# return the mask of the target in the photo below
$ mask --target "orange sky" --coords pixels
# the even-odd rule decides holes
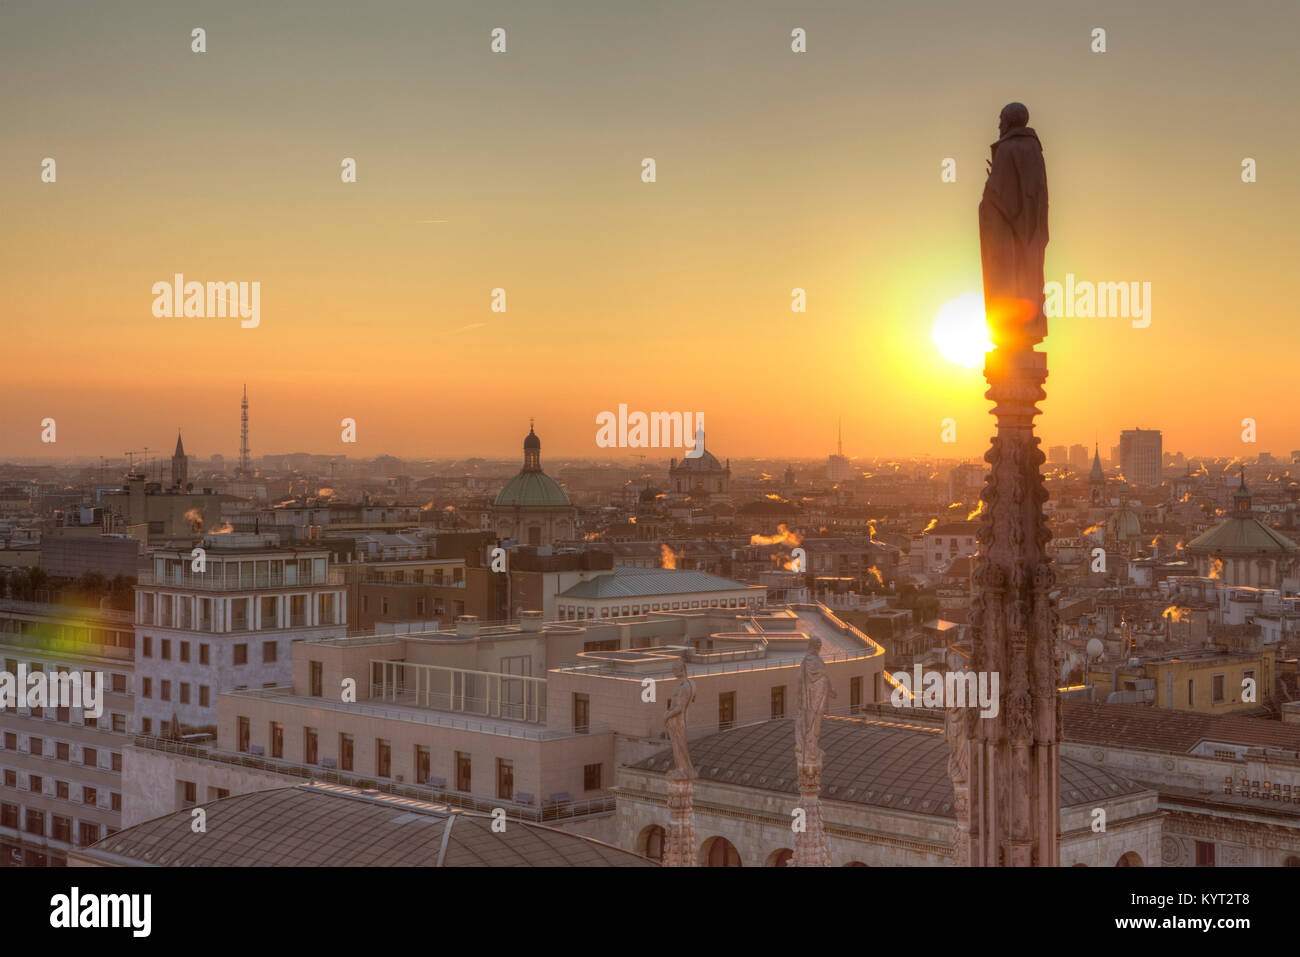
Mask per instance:
[[[250,387],[253,453],[305,451],[422,456],[513,455],[532,415],[551,455],[605,455],[594,443],[596,413],[629,408],[702,412],[717,454],[813,456],[831,451],[841,415],[848,454],[980,455],[992,430],[981,374],[944,361],[929,338],[940,305],[980,286],[976,208],[1001,105],[1023,99],[1044,143],[1052,201],[1046,278],[1152,282],[1153,318],[1146,330],[1112,319],[1057,319],[1046,343],[1051,373],[1039,428],[1045,444],[1101,441],[1104,455],[1123,427],[1163,428],[1166,449],[1241,456],[1300,448],[1300,405],[1283,391],[1294,375],[1297,108],[1293,61],[1298,18],[1286,2],[1099,4],[1078,15],[1037,3],[822,4],[809,12],[774,3],[658,4],[641,9],[477,4],[436,15],[426,4],[142,5],[80,13],[29,6],[0,12],[0,209],[6,355],[0,456],[93,455],[169,446],[181,425],[189,452],[237,454],[240,385]],[[178,272],[194,280],[261,282],[261,326],[242,330],[236,320],[154,318],[151,287]],[[791,27],[808,30],[808,54],[789,52]],[[1108,29],[1108,53],[1089,52],[1091,27]],[[490,54],[489,30],[507,29],[508,53]],[[1239,441],[1244,416],[1258,420],[1259,445]],[[40,443],[41,418],[57,419],[57,446]],[[340,443],[342,417],[358,420],[358,444]],[[191,27],[207,29],[208,53],[190,53]],[[357,158],[358,183],[340,183],[342,157]],[[808,314],[790,313],[790,290],[807,289]],[[1243,156],[1259,161],[1258,183],[1240,182]],[[640,182],[643,156],[657,159],[658,183]],[[507,289],[507,314],[489,311],[492,288]],[[57,183],[40,182],[42,157],[57,159]],[[940,421],[957,419],[957,444],[940,442]],[[938,166],[956,158],[958,182],[941,184]]]

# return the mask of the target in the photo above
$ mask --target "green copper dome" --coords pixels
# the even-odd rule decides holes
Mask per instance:
[[[541,442],[530,425],[530,431],[524,441],[524,465],[520,473],[508,481],[495,500],[495,506],[514,507],[566,507],[571,505],[566,494],[556,481],[545,474],[541,469],[540,456]]]
[[[569,506],[570,502],[565,492],[553,479],[541,472],[533,472],[521,471],[505,485],[495,500],[496,506],[536,507],[559,506]]]

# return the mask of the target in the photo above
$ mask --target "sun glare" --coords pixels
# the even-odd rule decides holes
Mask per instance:
[[[990,338],[985,316],[983,295],[977,292],[967,292],[943,305],[935,316],[932,331],[932,339],[943,356],[950,361],[968,368],[973,368],[982,364],[986,353],[995,347]]]

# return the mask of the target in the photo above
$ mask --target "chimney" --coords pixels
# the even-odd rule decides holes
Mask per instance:
[[[520,625],[521,631],[536,633],[543,631],[543,612],[539,610],[520,611]]]
[[[456,627],[456,634],[461,637],[478,637],[479,633],[479,621],[477,616],[472,615],[462,615],[457,617],[455,621]]]

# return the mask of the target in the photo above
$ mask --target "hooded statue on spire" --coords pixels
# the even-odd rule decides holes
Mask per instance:
[[[979,207],[980,240],[986,312],[993,341],[998,347],[1033,347],[1048,334],[1043,305],[1045,247],[1048,241],[1048,188],[1041,144],[1035,131],[1027,126],[1029,114],[1025,105],[1014,101],[1003,108],[1000,118],[998,142],[992,143],[988,177]]]

